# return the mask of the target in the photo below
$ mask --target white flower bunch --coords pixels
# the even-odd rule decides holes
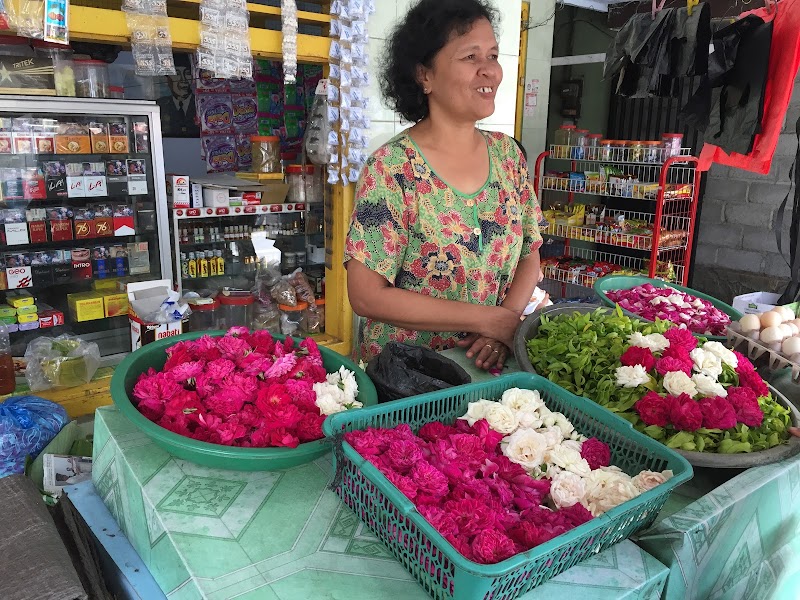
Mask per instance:
[[[358,394],[358,386],[353,372],[346,369],[342,366],[337,372],[328,374],[325,382],[314,383],[313,387],[316,397],[316,404],[321,414],[326,415],[334,414],[352,408],[359,408],[364,405],[355,399]]]
[[[635,388],[641,385],[647,384],[651,378],[644,366],[638,364],[631,366],[621,366],[616,369],[616,382],[618,386],[628,388]]]
[[[548,410],[538,391],[514,388],[506,391],[499,402],[482,399],[469,404],[466,414],[458,418],[466,421],[471,426],[484,418],[492,429],[506,435],[501,442],[502,453],[513,462],[520,465],[533,477],[551,479],[550,497],[555,508],[564,508],[580,503],[596,516],[663,483],[672,476],[671,470],[658,473],[643,471],[633,478],[614,466],[593,470],[581,454],[582,444],[587,438],[579,433],[564,414]],[[695,386],[691,379],[682,373],[689,385]]]
[[[669,347],[669,340],[661,334],[655,333],[647,335],[646,336],[638,332],[631,334],[628,338],[628,343],[632,346],[640,347],[649,349],[654,353],[662,352]]]

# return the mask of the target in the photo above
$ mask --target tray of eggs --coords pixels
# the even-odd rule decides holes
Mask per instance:
[[[734,322],[728,327],[727,335],[730,346],[748,357],[755,366],[770,371],[791,368],[792,380],[796,383],[800,383],[800,319],[793,308],[789,306],[781,306],[760,314],[746,314],[738,322]]]

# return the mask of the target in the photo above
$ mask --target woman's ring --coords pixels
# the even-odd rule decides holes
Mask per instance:
[[[485,347],[488,348],[492,349],[492,348],[491,344],[485,344]]]
[[[498,349],[494,349],[493,352],[494,353],[498,353],[499,355],[499,351]]]

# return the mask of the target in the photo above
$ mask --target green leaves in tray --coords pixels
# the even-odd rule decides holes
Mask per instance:
[[[764,420],[759,428],[750,428],[741,423],[731,430],[700,429],[693,432],[677,431],[670,427],[646,426],[632,407],[644,394],[644,386],[632,389],[617,387],[615,371],[620,365],[619,359],[628,346],[627,337],[636,332],[646,335],[665,332],[672,324],[662,321],[648,323],[628,318],[617,305],[616,310],[611,312],[601,309],[592,313],[576,313],[548,318],[546,314],[542,315],[537,336],[527,342],[528,355],[535,371],[574,394],[590,399],[628,421],[638,430],[672,448],[688,451],[731,453],[760,451],[782,444],[788,437],[787,430],[791,423],[790,411],[779,404],[771,397],[760,398],[759,403],[764,413]],[[720,381],[724,384],[734,385],[739,382],[735,370],[725,365]],[[652,381],[648,387],[662,394],[666,393],[662,386]]]

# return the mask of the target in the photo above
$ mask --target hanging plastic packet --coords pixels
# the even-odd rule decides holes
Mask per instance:
[[[339,65],[332,63],[329,69],[329,80],[339,82],[341,79],[341,69]]]
[[[15,24],[17,35],[35,39],[42,39],[44,34],[44,16],[45,2],[42,0],[19,0],[18,9],[16,16]]]
[[[205,152],[205,158],[208,172],[222,172],[236,170],[237,164],[236,137],[227,135],[222,135],[218,136],[211,136],[203,138],[203,144]]]
[[[43,39],[51,43],[68,44],[69,40],[68,14],[69,4],[69,0],[47,0],[45,5],[44,16],[44,24]]]
[[[237,134],[235,138],[237,170],[242,171],[250,171],[252,164],[252,146],[249,134]]]
[[[212,135],[233,133],[233,108],[231,96],[226,94],[204,94],[198,97],[197,106],[198,117],[200,121],[201,131],[206,134]]]
[[[337,103],[339,100],[339,88],[334,85],[329,83],[327,87],[327,99],[328,103]]]
[[[330,166],[328,168],[328,174],[327,183],[333,185],[337,184],[340,178],[339,171],[338,167]]]

